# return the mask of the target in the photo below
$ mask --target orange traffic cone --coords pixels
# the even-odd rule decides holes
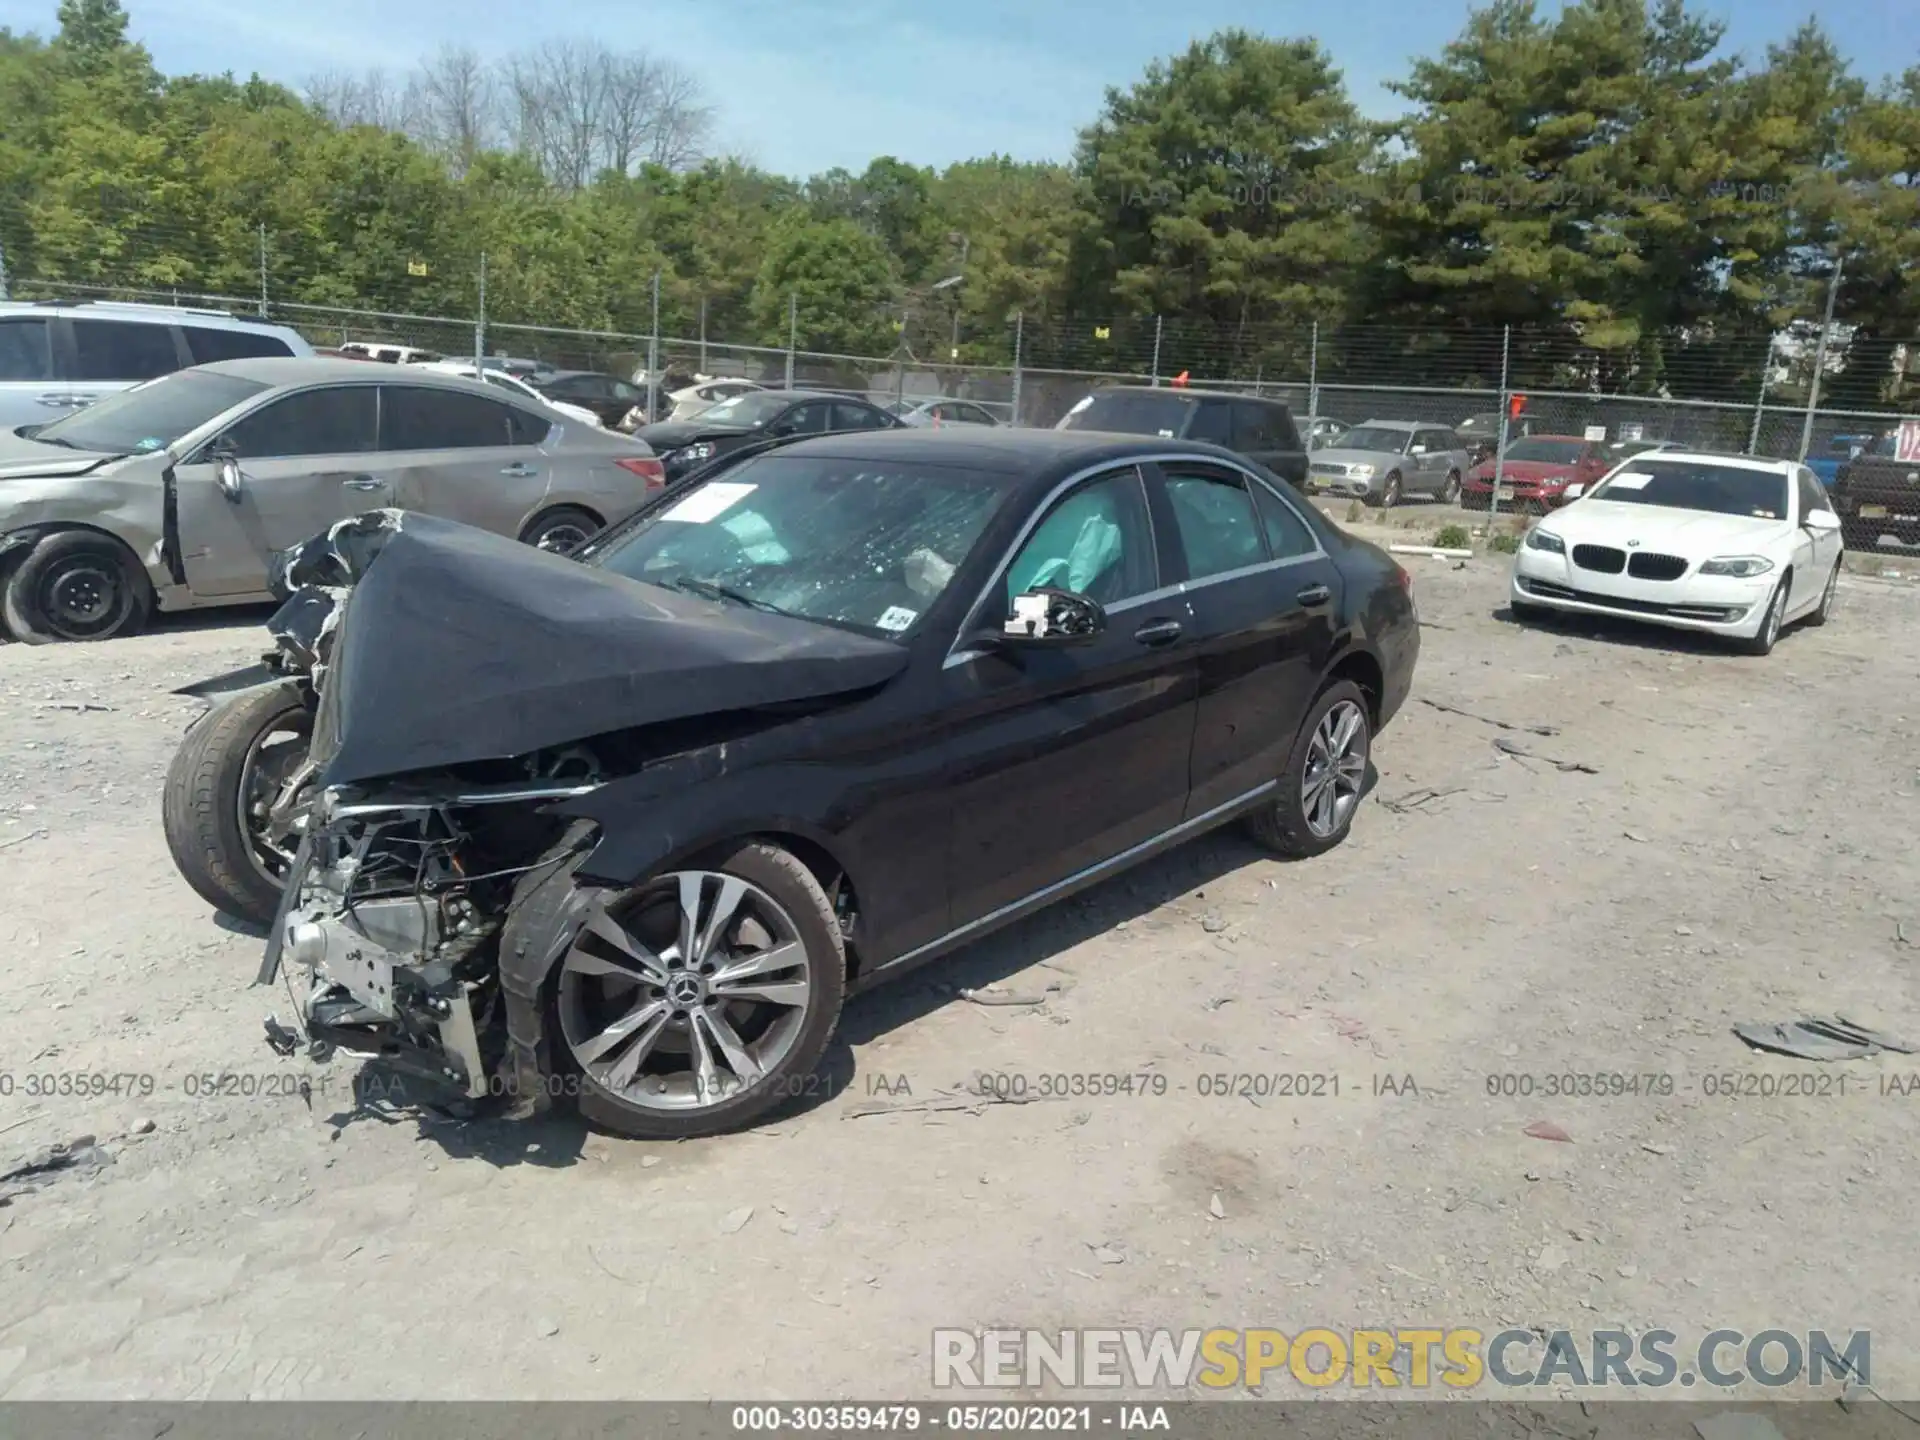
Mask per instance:
[[[1184,370],[1172,379],[1171,385],[1175,387],[1184,387],[1188,384],[1189,378],[1189,372]]]

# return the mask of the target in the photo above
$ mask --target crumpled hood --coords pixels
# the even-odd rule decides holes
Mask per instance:
[[[349,784],[424,769],[514,757],[630,727],[857,691],[883,683],[904,669],[908,652],[899,645],[818,624],[649,586],[485,531],[407,512],[387,522],[371,548],[358,533],[357,575],[335,627],[313,743],[323,785]]]
[[[720,424],[705,425],[695,420],[668,420],[641,427],[634,432],[635,438],[645,441],[659,455],[702,439],[752,434],[752,427]]]
[[[11,429],[0,429],[0,480],[27,477],[59,477],[85,474],[104,464],[125,457],[113,452],[79,451],[22,437]]]

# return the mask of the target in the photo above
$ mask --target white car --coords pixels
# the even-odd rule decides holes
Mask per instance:
[[[604,429],[597,414],[582,406],[550,399],[518,376],[488,366],[484,373],[486,384],[513,391],[543,407],[557,412],[576,423]],[[417,368],[474,379],[475,369],[471,363],[439,360],[412,362]]]
[[[719,401],[747,392],[766,388],[754,382],[740,378],[717,377],[697,381],[695,385],[670,393],[668,398],[672,403],[672,409],[667,418],[674,421],[694,419]]]
[[[1752,654],[1767,655],[1785,625],[1803,617],[1819,625],[1831,610],[1843,550],[1839,519],[1814,471],[1793,462],[1675,450],[1634,455],[1585,492],[1570,486],[1570,503],[1531,529],[1516,555],[1510,586],[1511,609],[1522,620],[1557,611],[1622,616],[1657,625],[1728,636]]]

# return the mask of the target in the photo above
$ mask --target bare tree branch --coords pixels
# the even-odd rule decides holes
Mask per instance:
[[[493,145],[497,134],[498,78],[471,47],[448,44],[416,71],[410,83],[412,120],[416,137],[445,157],[460,174],[469,169],[479,154]]]

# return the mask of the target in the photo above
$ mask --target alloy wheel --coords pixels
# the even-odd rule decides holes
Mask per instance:
[[[294,707],[255,736],[243,760],[238,795],[240,831],[247,837],[250,857],[260,873],[275,886],[281,883],[291,868],[300,839],[299,828],[302,802],[316,769],[310,758],[312,714],[305,706]]]
[[[535,543],[536,548],[552,553],[567,554],[580,547],[590,537],[584,527],[564,521],[552,525],[541,532]]]
[[[1821,600],[1819,613],[1823,619],[1831,614],[1837,592],[1837,583],[1840,566],[1837,562],[1831,571]]]
[[[1348,822],[1361,796],[1368,757],[1367,720],[1360,706],[1351,700],[1343,700],[1329,709],[1319,722],[1309,744],[1302,777],[1302,806],[1309,830],[1320,840],[1334,835]]]
[[[683,1112],[711,1108],[735,1098],[779,1069],[800,1038],[814,1002],[813,963],[792,916],[762,887],[728,872],[692,870],[667,873],[595,909],[561,963],[558,1007],[561,1030],[575,1063],[608,1093],[642,1109]]]

